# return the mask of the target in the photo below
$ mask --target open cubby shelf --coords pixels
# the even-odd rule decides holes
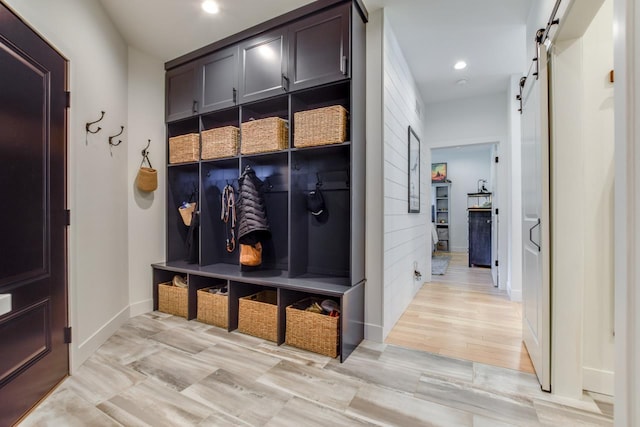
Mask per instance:
[[[365,25],[360,2],[344,0],[322,0],[291,15],[291,22],[281,18],[276,27],[264,28],[260,34],[248,33],[235,44],[200,49],[198,58],[188,55],[184,61],[172,60],[167,67],[167,138],[229,126],[240,127],[239,143],[242,147],[242,123],[277,116],[287,121],[288,145],[280,151],[244,155],[240,153],[223,158],[167,165],[167,242],[166,261],[152,264],[154,308],[158,308],[158,284],[171,281],[175,274],[186,275],[188,285],[188,319],[196,318],[197,290],[204,287],[224,284],[228,286],[229,332],[238,327],[238,298],[268,289],[276,291],[278,296],[278,345],[285,341],[286,306],[306,297],[334,298],[341,310],[339,333],[341,361],[345,359],[364,337],[364,222],[365,106],[364,53]],[[231,238],[231,226],[221,220],[222,196],[226,185],[233,186],[237,201],[238,179],[249,165],[260,179],[272,239],[263,240],[262,266],[249,269],[240,265],[239,243],[231,253],[227,249],[227,239]],[[340,105],[348,111],[345,141],[336,144],[295,148],[295,113],[335,105]],[[268,40],[274,45],[289,46],[282,51],[282,70],[256,53],[255,47]],[[197,202],[199,224],[190,235],[177,208],[184,202]],[[318,215],[312,215],[307,204],[311,193],[318,190],[322,193],[325,209]],[[193,240],[197,246],[197,256],[185,246]],[[273,82],[281,82],[283,87],[274,89]],[[186,82],[191,72],[196,80]],[[243,62],[251,59],[251,69]]]

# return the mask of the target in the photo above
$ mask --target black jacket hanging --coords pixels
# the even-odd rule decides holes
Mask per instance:
[[[267,240],[271,238],[271,234],[266,212],[264,200],[261,189],[262,187],[262,181],[256,176],[255,172],[248,165],[239,180],[238,203],[238,242],[242,244],[251,245]]]

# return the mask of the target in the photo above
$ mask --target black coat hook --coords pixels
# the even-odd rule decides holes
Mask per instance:
[[[149,138],[147,145],[141,152],[142,158],[141,167],[143,166],[145,161],[148,163],[150,168],[153,168],[150,162],[149,155],[149,149],[151,141]]]
[[[102,128],[98,126],[96,130],[91,130],[91,126],[98,123],[99,122],[103,119],[105,115],[105,111],[101,111],[101,115],[100,118],[95,121],[89,122],[87,122],[85,126],[86,132],[86,141],[85,141],[88,145],[88,135],[89,133],[93,134],[97,134],[101,129]]]
[[[112,147],[120,145],[122,142],[122,140],[118,140],[117,144],[113,142],[113,139],[122,134],[124,130],[124,126],[121,126],[121,128],[120,132],[112,136],[109,136],[108,139],[109,146],[111,154],[112,155],[111,147],[112,149]]]

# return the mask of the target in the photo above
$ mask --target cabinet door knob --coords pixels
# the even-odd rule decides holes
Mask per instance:
[[[282,87],[285,92],[289,90],[289,78],[284,74],[282,74]]]
[[[193,113],[197,113],[198,111],[198,101],[194,100],[193,103],[192,107],[192,111]]]
[[[236,88],[233,88],[233,103],[236,104],[237,104],[237,92]]]
[[[340,66],[340,70],[343,75],[348,75],[347,64],[347,57],[343,55],[341,59]]]

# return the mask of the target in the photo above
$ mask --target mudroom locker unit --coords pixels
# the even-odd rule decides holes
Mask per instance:
[[[329,298],[337,302],[340,309],[338,354],[343,361],[364,338],[365,134],[365,30],[368,15],[361,1],[320,0],[166,63],[166,122],[168,139],[191,134],[200,135],[213,129],[239,129],[239,150],[226,157],[206,160],[198,153],[191,161],[167,164],[167,244],[166,261],[152,265],[154,309],[158,309],[158,285],[171,281],[176,273],[187,277],[187,320],[197,317],[197,289],[226,285],[228,289],[228,331],[238,329],[240,299],[264,290],[274,291],[277,296],[277,344],[285,343],[286,307],[306,297]],[[245,271],[239,264],[239,247],[230,253],[225,249],[230,227],[221,220],[221,200],[225,186],[231,185],[238,190],[238,178],[247,167],[252,168],[263,183],[264,200],[272,237],[263,243],[262,265],[253,271]],[[296,113],[337,105],[346,109],[346,133],[343,142],[307,147],[296,146]],[[248,136],[245,125],[266,118],[285,125],[285,146],[266,152],[244,154],[243,138]],[[177,208],[184,202],[196,202],[199,213],[199,226],[193,238],[198,245],[197,259],[189,263],[186,245],[189,234]],[[323,195],[325,211],[321,216],[312,215],[307,206],[309,194],[318,189]]]

